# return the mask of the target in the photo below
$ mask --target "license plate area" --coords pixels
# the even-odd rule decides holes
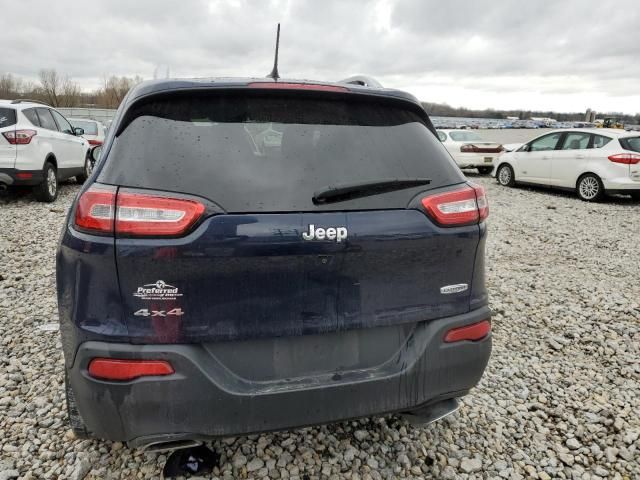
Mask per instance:
[[[484,162],[487,163],[492,163],[493,161],[493,157],[484,157]]]

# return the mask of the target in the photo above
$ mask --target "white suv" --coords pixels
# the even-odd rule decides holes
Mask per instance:
[[[502,154],[497,161],[496,178],[502,186],[512,186],[517,183],[544,185],[567,190],[574,190],[581,199],[587,201],[597,201],[607,193],[627,194],[640,201],[640,133],[611,129],[579,129],[556,130],[538,137],[526,143],[516,150]]]
[[[93,164],[89,154],[90,146],[87,140],[81,137],[84,131],[73,127],[58,111],[42,103],[26,100],[0,100],[0,189],[6,189],[10,186],[28,185],[34,187],[34,194],[39,201],[52,202],[58,197],[58,181],[74,177],[80,182],[84,182],[91,173]]]

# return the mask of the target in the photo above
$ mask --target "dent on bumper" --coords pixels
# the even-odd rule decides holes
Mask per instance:
[[[323,372],[304,377],[266,381],[257,381],[243,378],[225,367],[202,345],[140,345],[88,342],[80,345],[73,365],[68,372],[81,415],[89,430],[98,437],[129,442],[133,446],[142,445],[163,439],[188,438],[204,438],[283,429],[326,423],[365,416],[410,410],[433,401],[463,395],[479,381],[489,359],[491,348],[491,335],[478,342],[443,343],[442,338],[449,329],[490,318],[490,310],[484,307],[466,314],[416,324],[403,346],[385,362],[365,369]],[[88,362],[94,357],[160,359],[169,361],[177,373],[164,377],[149,377],[126,382],[112,382],[96,380],[87,375]],[[247,361],[251,362],[251,349],[246,347]]]

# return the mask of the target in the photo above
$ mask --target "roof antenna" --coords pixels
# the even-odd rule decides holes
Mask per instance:
[[[278,23],[277,26],[277,34],[275,50],[275,55],[274,64],[273,68],[271,72],[267,77],[273,78],[276,82],[280,77],[278,70],[278,55],[279,49],[280,27],[280,23]]]

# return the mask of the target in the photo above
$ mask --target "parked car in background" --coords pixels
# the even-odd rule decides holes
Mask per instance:
[[[502,186],[512,186],[517,183],[543,185],[561,189],[574,190],[581,199],[587,201],[598,201],[607,193],[629,194],[635,199],[640,199],[640,135],[616,129],[571,129],[557,130],[535,138],[514,151],[505,153],[500,157],[496,170],[496,178]]]
[[[460,168],[476,168],[480,174],[488,174],[493,170],[493,166],[494,159],[498,157],[502,151],[502,145],[497,143],[484,140],[478,133],[467,130],[457,130],[442,129],[437,131],[438,137]]]
[[[52,202],[58,197],[58,181],[74,177],[81,183],[85,181],[91,173],[93,166],[89,156],[90,145],[82,136],[84,132],[81,128],[74,128],[64,116],[52,107],[38,102],[23,100],[0,100],[0,189],[17,186],[32,186],[37,201]]]
[[[291,428],[392,412],[404,412],[420,422],[429,422],[456,410],[457,400],[478,383],[491,351],[490,315],[484,277],[484,251],[488,206],[483,187],[468,182],[441,145],[427,114],[414,96],[398,91],[350,84],[240,79],[200,80],[147,81],[132,88],[120,109],[96,166],[97,172],[78,194],[63,231],[57,257],[57,289],[70,423],[76,434],[127,442],[131,445],[161,449],[186,447],[208,438]]]
[[[73,118],[69,118],[70,123],[75,127],[84,129],[83,137],[87,139],[90,145],[94,146],[103,144],[106,134],[106,128],[101,122],[91,119]]]

